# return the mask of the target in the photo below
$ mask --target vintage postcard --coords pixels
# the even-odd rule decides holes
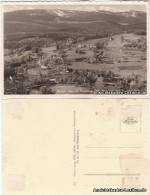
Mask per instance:
[[[55,97],[96,97],[106,96],[125,97],[146,97],[148,93],[148,21],[149,15],[148,2],[141,1],[113,2],[67,2],[3,2],[2,5],[2,41],[3,39],[2,69],[3,95],[8,97],[12,96],[17,97],[41,97]]]
[[[25,195],[71,195],[108,194],[113,194],[110,192],[115,192],[115,194],[124,194],[128,192],[132,195],[135,194],[141,194],[148,195],[150,187],[150,162],[149,155],[150,149],[149,145],[148,112],[148,100],[130,99],[131,100],[119,99],[108,100],[96,99],[56,100],[48,99],[43,100],[35,99],[27,100],[23,99],[13,100],[2,100],[2,152],[3,164],[2,184],[3,194],[10,195],[14,195],[18,194]]]

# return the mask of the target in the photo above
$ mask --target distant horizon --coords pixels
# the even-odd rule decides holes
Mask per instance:
[[[96,5],[92,4],[94,5],[5,5],[4,8],[4,12],[11,12],[25,10],[58,10],[75,11],[84,11],[88,12],[97,11],[102,11],[119,12],[124,12],[135,11],[146,12],[146,6],[144,5],[133,5],[135,4],[129,5],[123,5],[125,6],[119,5]]]

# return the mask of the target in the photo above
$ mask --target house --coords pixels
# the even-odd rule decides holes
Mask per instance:
[[[41,69],[43,70],[47,70],[47,67],[43,65],[41,65]]]
[[[49,81],[53,84],[55,84],[60,83],[55,79],[49,79]]]

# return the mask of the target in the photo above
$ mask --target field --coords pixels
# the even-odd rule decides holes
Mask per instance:
[[[34,47],[28,50],[21,47],[20,49],[5,49],[5,94],[49,94],[90,94],[95,92],[93,91],[139,91],[142,93],[146,93],[147,83],[147,62],[146,37],[143,35],[126,34],[118,34],[103,38],[87,40],[83,39],[76,41],[70,38],[57,42],[53,41],[48,45],[43,45],[40,47]],[[29,38],[24,41],[32,40],[32,38]]]
[[[87,63],[82,61],[80,62],[75,62],[75,60],[73,60],[79,56],[75,54],[75,49],[71,50],[67,52],[68,56],[71,56],[69,60],[72,62],[72,68],[77,69],[82,69],[105,71],[113,70],[113,72],[121,75],[122,76],[130,75],[133,73],[140,75],[141,78],[145,79],[146,73],[146,62],[145,60],[141,60],[141,58],[146,58],[146,52],[134,51],[133,50],[129,51],[124,50],[123,47],[124,43],[121,42],[121,36],[123,36],[132,40],[140,38],[139,36],[136,36],[132,34],[129,34],[125,35],[116,35],[113,40],[108,42],[108,45],[105,51],[106,55],[106,59],[105,62],[100,63],[88,64]],[[87,58],[91,57],[92,59],[92,51],[87,50],[85,49],[86,54],[80,54],[80,57]],[[92,40],[85,42],[88,43],[93,44],[97,42],[97,41],[101,41],[104,39],[95,39],[97,40]]]

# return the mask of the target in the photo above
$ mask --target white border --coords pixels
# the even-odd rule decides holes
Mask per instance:
[[[147,39],[149,39],[149,26],[148,22],[150,17],[149,10],[149,4],[148,2],[140,1],[123,1],[119,2],[109,1],[88,1],[84,2],[74,1],[54,1],[49,2],[45,1],[40,2],[34,1],[23,2],[13,1],[9,2],[3,1],[2,4],[2,18],[1,16],[2,28],[1,37],[2,47],[1,60],[2,58],[1,69],[1,78],[2,85],[1,92],[2,98],[6,99],[8,98],[9,99],[13,98],[14,99],[22,98],[29,99],[42,99],[40,98],[47,99],[94,99],[102,99],[106,98],[107,99],[114,98],[118,99],[119,98],[138,98],[142,99],[150,97],[149,96],[150,83],[149,78],[150,78],[149,73],[149,57],[148,53],[149,49],[149,45],[148,43],[147,56],[147,94],[145,95],[104,95],[84,94],[56,94],[42,95],[44,94],[33,95],[27,94],[29,95],[19,95],[15,94],[11,95],[5,95],[4,92],[4,81],[3,77],[4,77],[3,71],[4,65],[4,50],[3,52],[4,45],[4,41],[3,37],[4,31],[3,24],[4,26],[3,19],[3,13],[4,5],[11,5],[15,3],[15,5],[24,5],[22,4],[39,5],[43,4],[50,5],[57,5],[55,4],[64,5],[110,5],[108,4],[121,5],[123,4],[130,5],[134,4],[139,5],[137,4],[141,5],[142,4],[147,6]]]

